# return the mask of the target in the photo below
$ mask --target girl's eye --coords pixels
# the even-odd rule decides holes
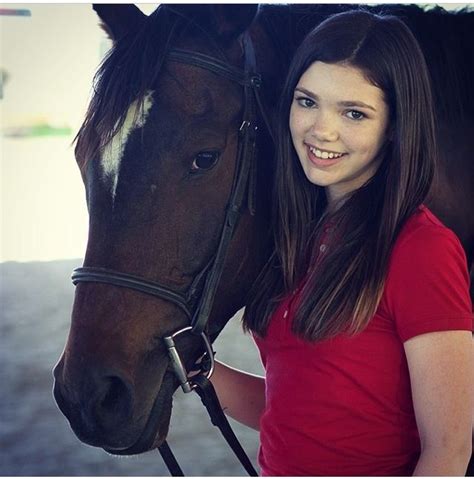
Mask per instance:
[[[199,152],[195,157],[192,164],[191,169],[193,173],[199,172],[203,172],[209,170],[216,165],[219,159],[220,155],[219,151],[205,151],[203,152]]]
[[[367,117],[366,116],[364,113],[363,113],[359,111],[355,110],[349,110],[346,114],[347,117],[353,120],[359,121]]]
[[[305,108],[311,108],[315,106],[315,101],[307,97],[296,97],[295,99],[299,105]]]

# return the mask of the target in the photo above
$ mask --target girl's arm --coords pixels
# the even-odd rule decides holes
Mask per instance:
[[[409,368],[415,414],[421,441],[421,454],[413,476],[465,476],[472,449],[471,437],[473,424],[474,400],[474,359],[472,334],[468,331],[444,331],[424,334],[412,338],[404,343]]]
[[[265,378],[235,369],[216,361],[214,373],[211,377],[211,381],[215,389],[222,407],[225,413],[237,421],[245,425],[254,429],[259,430],[260,418],[263,412],[265,405]]]

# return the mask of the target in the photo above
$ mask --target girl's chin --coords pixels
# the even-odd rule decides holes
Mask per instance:
[[[326,187],[330,186],[335,182],[326,176],[328,175],[324,175],[326,177],[322,177],[323,175],[313,172],[315,171],[311,171],[307,172],[304,173],[306,177],[309,182],[316,186],[322,187]]]

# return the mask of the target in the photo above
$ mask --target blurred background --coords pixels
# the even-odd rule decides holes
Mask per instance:
[[[87,105],[94,72],[110,44],[98,24],[98,19],[89,4],[0,4],[0,173],[1,177],[0,292],[0,395],[0,474],[11,476],[121,476],[152,476],[169,475],[156,451],[132,458],[118,458],[80,443],[55,405],[51,394],[52,382],[51,370],[60,355],[67,336],[73,293],[69,272],[81,264],[87,237],[87,214],[82,183],[74,159],[72,141],[81,123]],[[245,474],[218,432],[211,424],[197,395],[184,395],[178,391],[176,395],[169,440],[186,474],[196,476],[237,476]],[[251,339],[241,333],[238,318],[233,318],[216,344],[219,359],[251,372],[261,373],[261,364]],[[258,433],[233,422],[236,434],[255,463],[258,445]],[[138,4],[145,13],[151,13],[156,5]],[[466,4],[440,4],[453,10]]]

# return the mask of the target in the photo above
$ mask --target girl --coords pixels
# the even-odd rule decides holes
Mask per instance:
[[[464,475],[470,456],[474,400],[473,387],[472,316],[465,255],[458,240],[423,204],[432,182],[435,158],[434,119],[427,68],[419,46],[410,31],[397,19],[356,11],[333,16],[311,32],[294,56],[282,97],[274,201],[275,252],[258,279],[244,317],[244,326],[253,332],[266,372],[265,379],[218,364],[212,380],[226,413],[245,424],[260,430],[261,442],[259,461],[263,475],[364,475]]]

